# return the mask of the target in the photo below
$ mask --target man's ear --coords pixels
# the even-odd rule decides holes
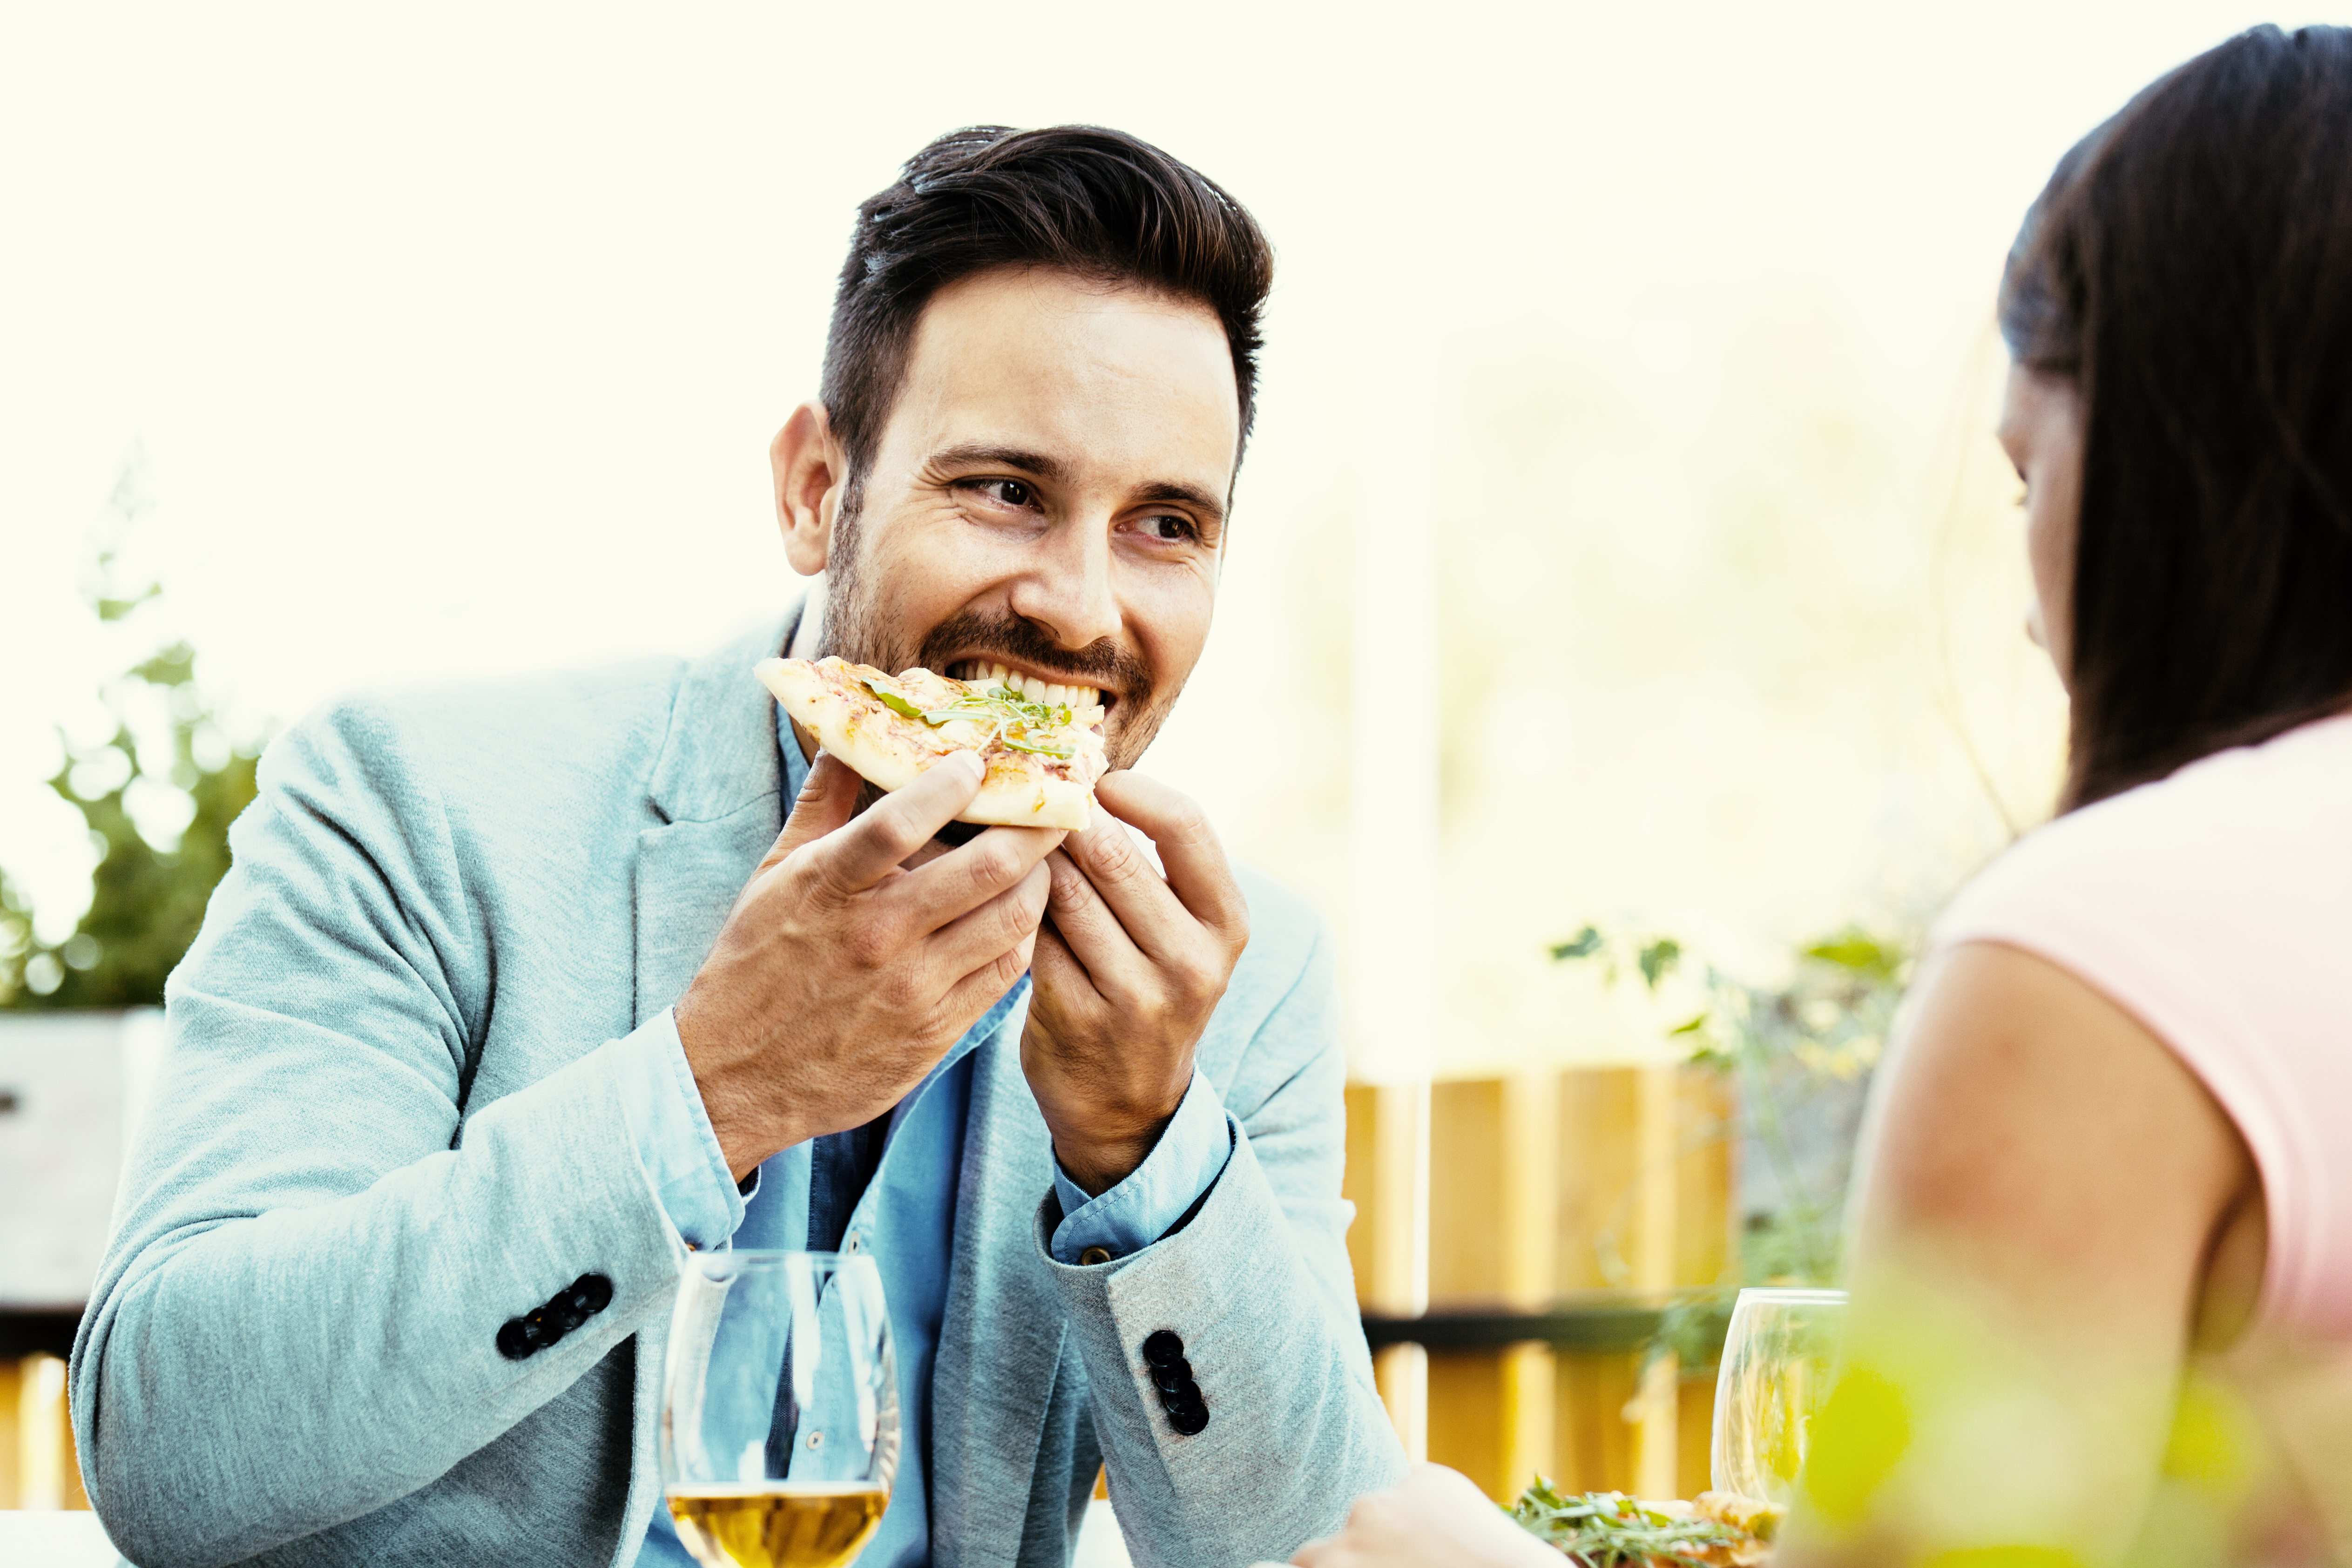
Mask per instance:
[[[790,564],[801,575],[814,575],[827,567],[837,507],[849,475],[847,458],[832,434],[826,411],[820,403],[809,402],[798,405],[772,440],[770,450],[778,520]]]

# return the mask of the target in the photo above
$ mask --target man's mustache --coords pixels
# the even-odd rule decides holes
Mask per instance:
[[[1008,664],[1021,664],[1045,675],[1066,677],[1066,682],[1095,686],[1115,691],[1122,703],[1144,704],[1152,688],[1150,671],[1145,663],[1108,637],[1076,650],[1061,647],[1033,622],[1015,615],[963,611],[932,629],[922,643],[920,664],[944,675],[946,659],[992,656]]]

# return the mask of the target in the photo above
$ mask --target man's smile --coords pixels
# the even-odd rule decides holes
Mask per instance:
[[[1082,681],[1056,680],[1028,667],[998,659],[971,657],[947,660],[939,671],[951,679],[977,685],[1002,684],[1018,691],[1029,700],[1055,704],[1083,705],[1098,701],[1107,711],[1119,700],[1117,691]]]

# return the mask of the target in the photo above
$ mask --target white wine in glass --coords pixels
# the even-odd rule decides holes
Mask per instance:
[[[1710,1479],[1714,1489],[1784,1505],[1792,1499],[1808,1446],[1811,1422],[1830,1393],[1835,1371],[1846,1296],[1841,1289],[1747,1289],[1739,1292],[1729,1324],[1718,1373],[1712,1436]]]
[[[712,1568],[844,1568],[873,1537],[887,1508],[898,1458],[899,1417],[894,1357],[880,1276],[866,1256],[744,1250],[690,1255],[681,1284],[669,1342],[661,1448],[665,1494],[681,1542],[697,1561]]]

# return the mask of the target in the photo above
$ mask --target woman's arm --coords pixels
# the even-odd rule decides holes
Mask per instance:
[[[2084,1563],[2116,1561],[2128,1548],[2156,1485],[2186,1353],[2199,1322],[2226,1337],[2245,1321],[2260,1274],[2260,1188],[2252,1158],[2230,1120],[2177,1057],[2134,1018],[2067,972],[2017,949],[1972,943],[1957,948],[1923,980],[1916,1025],[1887,1068],[1865,1140],[1856,1203],[1847,1376],[1815,1431],[1805,1496],[1781,1558],[1783,1568],[1829,1562],[1904,1563],[1970,1547],[2029,1546],[2074,1553]]]
[[[2019,1561],[2113,1563],[2129,1548],[2157,1479],[2190,1340],[2226,1343],[2249,1317],[2263,1264],[2261,1191],[2251,1157],[2229,1119],[2172,1053],[2128,1015],[2064,971],[2015,949],[1976,943],[1960,947],[1923,979],[1916,1024],[1881,1080],[1858,1194],[1848,1378],[1816,1426],[1804,1497],[1775,1568],[1851,1563],[1877,1568],[1976,1547],[2044,1548]],[[1505,1568],[1553,1557],[1453,1473],[1425,1466],[1397,1490],[1362,1500],[1342,1532],[1297,1554],[1304,1568],[1404,1568],[1451,1562]]]
[[[1442,1466],[1421,1463],[1396,1487],[1357,1499],[1340,1531],[1303,1546],[1291,1561],[1297,1568],[1559,1568],[1561,1554],[1514,1523],[1465,1477]]]

